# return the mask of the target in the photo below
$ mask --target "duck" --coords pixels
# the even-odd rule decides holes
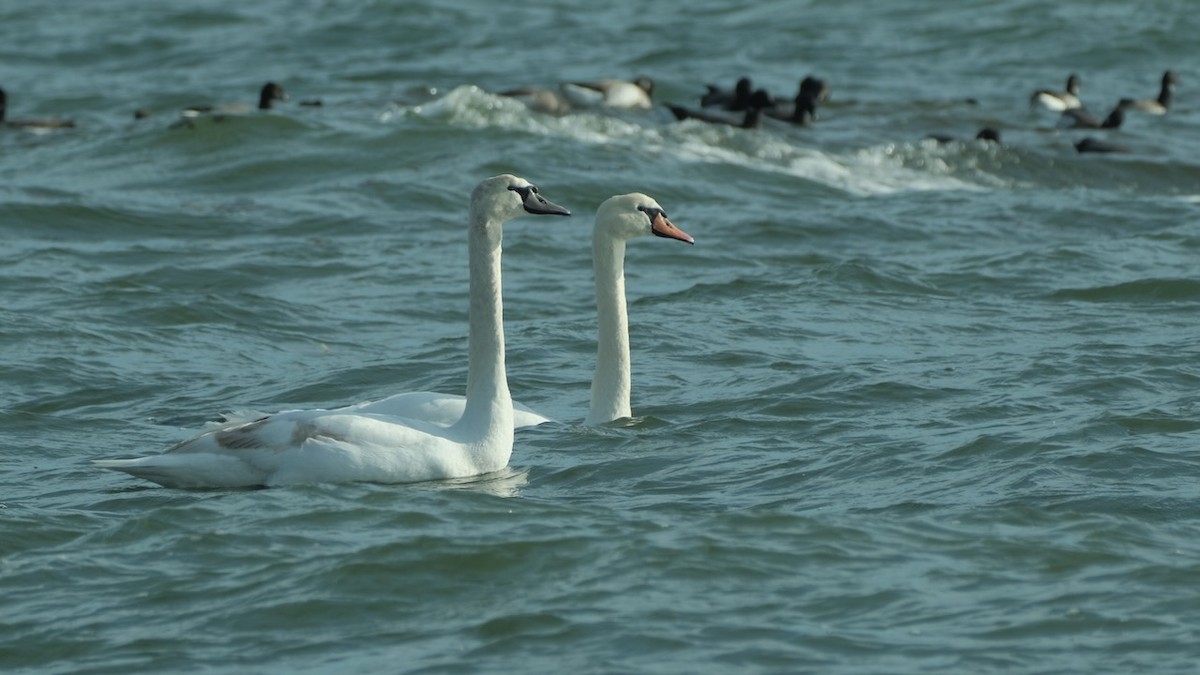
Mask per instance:
[[[1000,134],[996,129],[989,127],[984,127],[974,137],[974,139],[997,144],[1001,142]],[[939,143],[944,143],[957,142],[961,140],[957,137],[951,135],[935,134],[931,134],[926,137]]]
[[[701,107],[718,107],[725,110],[742,111],[750,107],[750,100],[755,91],[751,77],[743,76],[737,80],[732,90],[725,90],[714,84],[706,84],[706,94],[701,96],[700,103]]]
[[[573,112],[574,108],[570,102],[559,92],[543,88],[527,87],[518,87],[499,92],[499,95],[520,101],[530,109],[545,114],[560,116]]]
[[[810,126],[815,121],[817,104],[827,101],[829,93],[829,88],[826,82],[819,78],[810,75],[801,80],[796,96],[791,107],[776,105],[765,109],[766,114],[773,118],[785,121],[800,126]]]
[[[584,424],[599,425],[630,417],[631,384],[627,305],[624,284],[624,255],[627,241],[651,235],[694,245],[694,238],[673,224],[659,203],[643,193],[631,193],[610,197],[598,207],[593,228],[593,263],[598,332],[596,365],[592,381],[590,405]],[[463,413],[465,400],[462,396],[425,392],[400,394],[352,408],[357,412],[390,414],[420,419],[444,426],[452,425]],[[552,420],[521,404],[514,402],[514,427],[518,430],[539,425]]]
[[[1116,144],[1091,137],[1086,137],[1073,144],[1076,151],[1081,154],[1088,153],[1129,153],[1133,151],[1125,146]]]
[[[1079,97],[1081,81],[1078,75],[1073,73],[1068,76],[1065,91],[1057,91],[1046,89],[1035,91],[1031,96],[1030,105],[1039,105],[1051,111],[1060,112],[1078,108],[1082,105]]]
[[[1119,128],[1124,120],[1124,111],[1127,99],[1122,99],[1104,119],[1098,119],[1083,107],[1064,110],[1060,119],[1060,126],[1068,128],[1113,129]]]
[[[32,131],[50,131],[65,128],[72,128],[76,125],[72,119],[7,119],[7,95],[4,89],[0,88],[0,124],[10,128],[20,128]]]
[[[751,97],[751,103],[741,116],[732,116],[719,111],[698,110],[674,104],[667,104],[668,109],[677,121],[692,119],[712,124],[725,125],[748,129],[759,128],[763,109],[771,104],[770,96],[765,90],[759,89]]]
[[[204,105],[190,106],[181,110],[181,116],[188,118],[210,115],[216,117],[230,115],[243,114],[251,110],[250,106],[243,104],[223,104],[215,105],[208,104]],[[287,101],[288,97],[282,86],[272,82],[268,82],[261,87],[257,106],[257,110],[267,110],[272,109],[274,101]]]
[[[525,214],[569,216],[570,211],[546,199],[533,183],[511,174],[501,174],[481,181],[471,194],[468,225],[469,319],[466,394],[463,415],[449,427],[354,407],[338,409],[292,410],[222,425],[179,443],[162,454],[130,459],[95,460],[95,465],[175,488],[243,488],[343,482],[407,483],[472,477],[497,471],[507,466],[514,445],[513,406],[506,376],[501,277],[502,230],[505,223]]]
[[[829,86],[824,79],[809,75],[802,80],[800,86],[800,93],[808,92],[817,102],[822,103],[827,101],[831,91]]]
[[[561,93],[571,105],[577,108],[592,108],[601,107],[632,110],[649,110],[653,105],[652,98],[654,87],[653,79],[645,76],[641,76],[632,81],[613,78],[609,78],[588,82],[571,82],[560,84]]]
[[[1166,113],[1171,105],[1175,88],[1178,82],[1178,77],[1173,71],[1167,70],[1162,76],[1159,94],[1156,99],[1123,99],[1126,109],[1130,109],[1151,114],[1161,115]]]

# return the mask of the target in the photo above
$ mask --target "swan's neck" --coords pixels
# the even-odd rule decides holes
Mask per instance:
[[[590,408],[585,424],[600,424],[631,416],[630,398],[631,382],[630,353],[624,275],[625,241],[605,236],[597,232],[593,239],[593,257],[596,291],[598,330],[597,364],[592,383]]]
[[[472,214],[469,238],[469,298],[468,372],[464,415],[454,427],[459,430],[481,438],[489,452],[503,445],[503,439],[507,435],[507,449],[511,452],[513,422],[512,403],[506,377],[501,276],[501,226],[497,223],[489,223],[485,217]]]

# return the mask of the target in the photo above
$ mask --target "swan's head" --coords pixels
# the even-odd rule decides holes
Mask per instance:
[[[569,210],[545,199],[536,186],[524,179],[510,174],[503,174],[483,180],[475,189],[472,196],[472,209],[487,216],[489,220],[502,222],[524,214],[570,216]]]
[[[653,199],[643,193],[630,193],[609,198],[599,208],[596,218],[596,232],[617,239],[623,240],[641,236],[652,235],[678,240],[690,244],[694,244],[694,239],[670,222],[663,208]]]

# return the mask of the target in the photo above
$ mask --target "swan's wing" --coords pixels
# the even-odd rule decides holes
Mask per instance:
[[[162,454],[134,459],[96,461],[97,466],[123,472],[170,487],[248,487],[299,483],[361,481],[412,482],[452,477],[474,472],[464,454],[464,443],[450,437],[446,428],[416,420],[405,420],[382,415],[320,410],[286,411],[252,421],[228,424],[179,443]]]
[[[460,419],[465,408],[465,397],[433,392],[406,392],[375,401],[363,402],[342,410],[349,412],[389,416],[421,420],[444,427],[449,427]]]
[[[159,455],[129,459],[94,460],[93,464],[98,467],[118,471],[168,487],[183,488],[237,487],[252,487],[266,485],[267,475],[253,466],[232,455],[182,455],[165,453]]]
[[[293,425],[294,443],[282,456],[262,458],[274,465],[269,485],[324,482],[371,482],[404,483],[469,476],[501,468],[497,466],[480,467],[468,457],[468,441],[453,436],[454,430],[417,420],[406,420],[374,414],[353,414],[331,411]],[[508,451],[502,457],[507,464]]]
[[[514,429],[522,429],[536,426],[553,421],[551,418],[546,417],[522,404],[514,401]]]
[[[465,397],[434,392],[409,392],[391,396],[377,401],[361,403],[344,409],[344,411],[388,416],[419,420],[445,427],[452,425],[460,419],[465,408]],[[519,429],[536,426],[552,420],[519,403],[514,403],[514,428]]]
[[[220,421],[209,421],[204,424],[205,431],[222,429],[228,427],[235,426],[251,422],[267,417],[270,413],[248,408],[238,408],[222,414]]]
[[[284,443],[289,436],[282,424],[275,422],[275,417],[287,418],[285,414],[247,419],[240,414],[232,414],[225,422],[209,426],[208,430],[190,439],[180,442],[162,454],[131,459],[97,460],[95,466],[119,471],[170,487],[248,487],[265,485],[269,475],[268,469],[255,462],[255,453],[264,451],[277,454],[286,448]]]

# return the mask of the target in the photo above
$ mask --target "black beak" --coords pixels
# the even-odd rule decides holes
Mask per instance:
[[[516,190],[522,196],[523,202],[523,207],[529,214],[544,215],[558,215],[567,216],[571,215],[569,210],[565,208],[547,200],[537,193],[535,187]]]

